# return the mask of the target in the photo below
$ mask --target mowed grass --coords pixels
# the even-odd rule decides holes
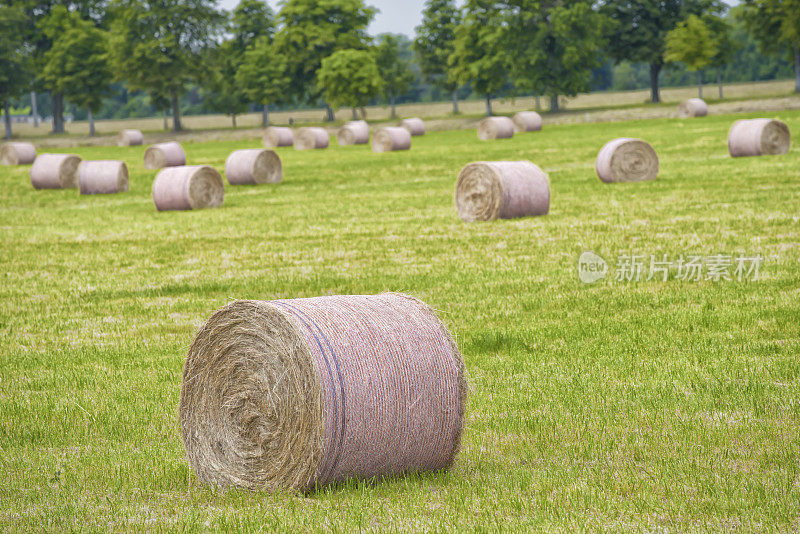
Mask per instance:
[[[800,518],[800,112],[778,113],[794,133],[792,151],[786,156],[733,159],[727,155],[726,133],[735,116],[556,126],[503,141],[479,142],[473,131],[441,132],[414,139],[411,152],[376,155],[366,146],[303,152],[281,149],[285,178],[278,186],[228,187],[223,208],[193,212],[155,212],[150,193],[154,172],[142,168],[143,147],[87,147],[73,150],[85,159],[124,158],[131,172],[130,193],[82,198],[76,191],[33,191],[26,167],[1,167],[0,424],[0,529],[5,530],[381,530],[447,530],[458,527],[558,530],[797,530]],[[184,459],[177,414],[183,359],[195,331],[213,311],[236,298],[264,299],[386,292],[410,292],[434,306],[456,337],[470,373],[471,394],[462,450],[451,472],[345,484],[307,495],[215,490],[198,484]],[[470,224],[460,222],[452,205],[456,173],[470,160],[529,159],[551,174],[551,213],[544,217]],[[589,249],[611,261],[621,254],[759,254],[765,258],[758,282],[662,281],[580,283],[577,274],[578,256]],[[661,174],[655,183],[601,184],[594,171],[596,153],[607,140],[623,135],[647,139],[660,154]],[[188,160],[221,168],[232,149],[260,146],[255,141],[185,144]]]

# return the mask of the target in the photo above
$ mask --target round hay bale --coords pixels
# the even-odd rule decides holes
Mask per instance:
[[[659,162],[657,154],[650,144],[640,139],[628,138],[618,138],[607,143],[599,152],[596,162],[596,171],[601,180],[606,183],[619,182],[636,182],[656,179],[659,169]]]
[[[166,167],[184,166],[186,163],[186,156],[180,144],[176,142],[166,142],[153,145],[147,148],[144,155],[144,164],[146,169],[160,169]]]
[[[370,133],[368,123],[362,120],[360,121],[352,121],[347,123],[337,131],[337,141],[340,146],[344,146],[365,144],[369,142]]]
[[[545,215],[549,212],[550,194],[549,177],[540,167],[528,161],[499,161],[495,162],[474,162],[465,166],[458,176],[455,194],[455,204],[459,216],[464,222],[487,221],[502,218],[507,219],[520,217]]]
[[[282,178],[282,167],[281,160],[275,151],[263,149],[245,149],[232,152],[226,160],[225,169],[225,175],[230,185],[256,184],[279,183]]]
[[[508,138],[512,138],[515,130],[514,122],[509,117],[488,117],[483,119],[479,124],[477,130],[479,140],[490,140]]]
[[[762,119],[739,120],[734,123],[729,132],[728,140],[729,152],[732,157],[738,157],[785,154],[789,151],[791,143],[790,133],[787,125],[779,120],[760,118]]]
[[[285,127],[273,127],[275,126],[266,128],[263,137],[263,143],[266,148],[272,148],[292,146],[294,143],[294,134],[291,128]]]
[[[542,118],[539,113],[532,111],[523,111],[515,114],[512,119],[516,132],[523,132],[538,131],[542,129]]]
[[[212,315],[197,333],[189,349],[184,367],[178,415],[187,459],[199,481],[221,487],[233,486],[271,490],[309,490],[355,478],[362,479],[449,468],[459,450],[467,395],[464,362],[450,334],[432,310],[419,300],[400,294],[389,293],[373,296],[335,296],[273,301],[234,301]]]
[[[679,103],[678,110],[679,117],[684,118],[700,117],[707,116],[708,112],[707,104],[701,98],[691,98]]]
[[[224,185],[221,175],[213,168],[209,166],[196,165],[192,166],[168,167],[161,170],[157,175],[153,183],[152,193],[154,202],[159,211],[170,210],[185,210],[218,207],[223,203],[224,195]]]
[[[31,169],[31,182],[35,189],[67,189],[78,187],[77,172],[77,168],[81,161],[79,156],[72,154],[41,154],[35,160]]]
[[[143,135],[141,131],[136,129],[124,129],[119,133],[117,143],[119,147],[128,146],[137,146],[143,144]]]
[[[30,143],[20,142],[3,143],[0,147],[0,164],[5,165],[23,165],[32,164],[36,158],[36,149],[34,145]]]
[[[125,163],[121,161],[107,160],[100,160],[96,161],[84,161],[80,163],[77,170],[80,194],[109,194],[125,192],[129,190],[129,176],[127,167]]]
[[[296,136],[294,145],[296,150],[300,150],[323,149],[328,148],[330,140],[328,133],[324,128],[316,127],[305,127],[299,129]]]
[[[379,153],[390,151],[409,150],[411,146],[411,134],[407,129],[400,127],[384,127],[377,131],[373,137],[372,146],[374,152]]]
[[[412,136],[421,136],[425,135],[426,131],[425,125],[424,121],[420,118],[408,118],[400,121],[398,126],[402,127],[409,131]]]

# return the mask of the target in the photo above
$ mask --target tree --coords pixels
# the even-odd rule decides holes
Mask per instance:
[[[201,79],[204,68],[203,52],[211,46],[223,21],[222,14],[215,9],[215,0],[116,0],[113,6],[112,36],[110,50],[111,63],[118,79],[127,81],[130,88],[146,90],[152,94],[169,95],[172,110],[174,131],[181,130],[179,98],[184,91],[186,82]]]
[[[391,106],[391,118],[396,118],[396,99],[408,91],[415,76],[408,62],[400,57],[400,36],[386,33],[378,36],[378,43],[375,49],[375,57],[380,76],[383,81],[383,96]]]
[[[454,0],[427,0],[422,15],[422,23],[415,28],[417,36],[414,42],[414,50],[423,75],[431,83],[452,94],[453,108],[453,113],[458,115],[458,85],[448,61],[454,50],[455,31],[461,22],[461,16]]]
[[[366,106],[371,98],[379,94],[383,87],[383,83],[374,57],[369,51],[363,50],[347,49],[335,52],[323,60],[318,75],[319,88],[323,93],[326,102],[335,107],[348,106],[353,108],[355,117],[355,108]]]
[[[731,62],[743,44],[733,38],[733,28],[728,20],[719,16],[710,15],[705,18],[705,21],[712,34],[712,38],[716,41],[716,53],[710,62],[710,66],[715,67],[719,98],[723,99],[722,69]]]
[[[782,50],[790,50],[793,57],[795,80],[795,92],[800,93],[800,0],[746,0],[742,17],[746,25],[758,42],[760,47],[765,53],[780,54]]]
[[[208,110],[225,114],[231,117],[233,127],[236,128],[236,116],[247,111],[248,103],[248,97],[242,86],[235,78],[243,58],[234,47],[234,41],[230,40],[222,43],[216,48],[209,51],[208,62],[208,75],[203,84],[203,106]]]
[[[241,66],[245,59],[244,55],[248,48],[253,47],[259,38],[266,38],[269,43],[273,43],[276,23],[274,13],[268,4],[262,0],[241,0],[232,14],[233,48],[238,57],[235,59],[237,71]],[[262,103],[262,123],[264,127],[268,126],[268,104]],[[261,104],[261,99],[253,101]]]
[[[244,58],[236,74],[236,82],[250,101],[263,105],[264,118],[263,125],[268,126],[268,118],[267,113],[268,105],[286,101],[289,81],[286,75],[286,59],[276,52],[275,47],[268,37],[264,36],[257,40],[244,54]]]
[[[30,79],[30,58],[24,42],[24,31],[25,13],[18,7],[1,3],[0,8],[0,102],[3,108],[6,140],[12,136],[10,113],[9,108],[11,99],[18,97],[24,92]]]
[[[679,24],[667,34],[664,58],[666,62],[682,62],[691,70],[697,72],[698,91],[699,97],[702,98],[702,70],[710,64],[717,52],[717,44],[712,36],[711,31],[702,19],[695,15],[690,15],[687,19]]]

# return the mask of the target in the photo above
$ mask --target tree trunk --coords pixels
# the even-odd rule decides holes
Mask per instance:
[[[662,68],[662,63],[651,63],[650,66],[651,100],[652,103],[660,103],[659,80],[659,75]]]
[[[357,120],[358,116],[357,115],[357,109],[358,108],[354,107],[352,109],[352,120]]]
[[[262,108],[262,126],[265,128],[269,126],[269,111],[268,104],[264,104]]]
[[[537,111],[540,111],[541,109],[540,101],[540,97],[539,95],[535,95],[535,107]]]
[[[360,107],[361,115],[362,119],[364,120],[368,119],[367,118],[366,108],[363,106]]]
[[[162,109],[163,124],[163,128],[164,130],[168,130],[167,111],[165,108],[163,111]]]
[[[550,111],[551,113],[560,111],[559,110],[559,108],[558,95],[554,95],[550,96]]]
[[[723,99],[723,85],[722,80],[721,67],[718,67],[716,72],[718,88],[719,96],[719,100]]]
[[[177,90],[173,89],[171,91],[172,112],[173,118],[173,131],[177,132],[182,130]]]
[[[335,115],[333,110],[330,105],[326,103],[325,105],[326,111],[326,121],[331,122],[335,121]]]
[[[232,121],[232,125],[235,130],[237,126],[236,121],[236,114],[234,113],[231,114]]]
[[[486,116],[491,116],[492,114],[491,96],[487,94],[485,98],[486,106]]]
[[[702,79],[702,71],[698,69],[697,73],[698,93],[700,99],[704,98],[703,97],[702,88],[703,88]]]
[[[391,100],[391,118],[394,119],[397,117],[396,112],[396,97],[392,95]]]
[[[795,47],[794,54],[794,60],[795,82],[795,92],[800,93],[800,45]]]
[[[89,133],[90,137],[94,137],[95,135],[95,127],[93,114],[91,108],[88,111],[88,113]]]
[[[33,118],[34,127],[38,129],[39,122],[38,111],[37,107],[36,92],[32,90],[31,95],[31,106]]]
[[[12,133],[9,102],[8,104],[7,100],[4,104],[4,113],[5,135],[5,139],[10,139],[12,134]]]
[[[458,95],[457,90],[453,90],[452,93],[453,112],[454,116],[459,114],[458,99]]]
[[[63,106],[63,95],[59,93],[52,95],[53,111],[53,129],[52,133],[64,133]]]

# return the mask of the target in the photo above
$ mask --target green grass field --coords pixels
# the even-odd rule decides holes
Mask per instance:
[[[76,191],[34,191],[26,167],[0,167],[0,227],[2,276],[0,317],[0,530],[357,530],[447,530],[458,527],[558,530],[798,530],[800,519],[800,112],[778,113],[794,133],[792,151],[786,156],[734,159],[727,156],[726,133],[735,116],[558,126],[504,141],[479,142],[472,131],[440,132],[414,139],[412,152],[376,155],[366,146],[305,152],[283,149],[284,181],[278,186],[228,187],[222,209],[157,213],[149,196],[154,173],[142,167],[143,148],[87,147],[73,150],[85,159],[125,159],[132,174],[129,194],[81,198]],[[373,482],[354,482],[309,495],[221,492],[198,485],[183,456],[177,413],[183,359],[197,327],[228,300],[288,298],[343,293],[375,293],[387,290],[409,292],[434,306],[457,339],[469,370],[472,389],[462,451],[451,471]],[[552,200],[549,216],[466,225],[457,218],[452,198],[457,173],[467,161],[528,158],[551,174]],[[764,256],[759,281],[615,281],[612,276],[589,286],[578,281],[578,256],[589,249],[610,260],[628,253],[680,255],[746,254]],[[661,174],[656,182],[607,185],[594,172],[595,156],[606,140],[621,136],[641,137],[653,144],[661,159]],[[188,160],[221,168],[232,149],[259,146],[255,141],[185,144]]]

